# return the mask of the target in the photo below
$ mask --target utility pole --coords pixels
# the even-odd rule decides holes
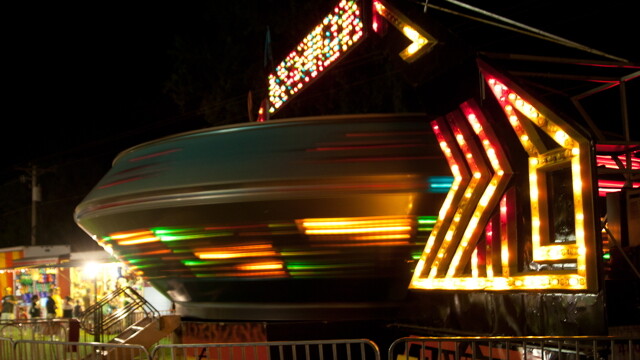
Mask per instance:
[[[22,169],[28,173],[28,176],[21,176],[21,181],[24,182],[31,180],[30,186],[32,195],[31,196],[32,200],[31,203],[31,245],[34,246],[36,245],[37,233],[37,203],[41,201],[41,190],[40,186],[38,182],[38,170],[36,165],[32,165],[31,168],[26,169]]]
[[[36,165],[32,165],[31,177],[32,203],[32,208],[31,231],[31,245],[34,246],[36,245],[37,225],[37,203],[41,201],[41,189],[38,183],[37,178],[37,170]]]

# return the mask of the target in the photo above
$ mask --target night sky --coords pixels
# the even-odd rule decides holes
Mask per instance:
[[[229,2],[133,2],[13,3],[2,13],[10,29],[4,31],[4,125],[0,171],[0,247],[29,244],[30,190],[21,180],[32,163],[38,166],[43,194],[40,213],[39,244],[73,244],[78,249],[91,248],[95,245],[73,222],[73,209],[107,170],[111,161],[120,151],[139,143],[175,133],[214,125],[201,112],[202,92],[216,98],[217,113],[227,113],[218,124],[245,121],[247,92],[256,92],[264,78],[263,62],[265,30],[268,25],[272,32],[274,61],[278,62],[300,39],[332,6],[332,2],[292,0],[246,1]],[[497,1],[490,10],[614,55],[639,61],[637,40],[640,33],[623,1],[613,1],[586,8],[584,2],[568,1],[559,9],[556,1]],[[455,22],[456,29],[478,32],[473,22],[461,23]],[[515,35],[506,32],[498,39],[484,39],[488,47]],[[179,105],[171,87],[183,86]],[[436,5],[462,10],[444,1],[430,1]],[[466,1],[482,7],[486,1]],[[401,1],[419,8],[417,2]]]

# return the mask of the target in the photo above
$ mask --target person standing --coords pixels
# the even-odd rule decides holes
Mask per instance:
[[[12,288],[8,286],[5,290],[5,294],[2,300],[2,309],[1,320],[11,320],[15,319],[15,305],[18,304],[18,300],[16,298],[12,293]]]
[[[83,311],[83,309],[82,304],[80,299],[76,299],[76,303],[73,309],[73,317],[76,318],[80,318],[80,316]]]
[[[82,299],[84,303],[83,306],[84,309],[88,309],[91,305],[91,293],[89,289],[88,288],[86,288],[83,296]]]
[[[51,296],[54,300],[56,304],[56,313],[55,317],[59,318],[63,316],[63,300],[61,295],[60,294],[60,288],[55,286],[52,290]]]
[[[46,299],[46,305],[45,303],[46,311],[46,315],[47,319],[53,319],[56,317],[57,305],[52,292],[50,292]]]
[[[63,318],[72,318],[73,312],[73,307],[72,300],[70,296],[66,296],[63,305]]]
[[[41,309],[39,296],[36,294],[32,295],[31,304],[29,311],[29,314],[32,320],[33,319],[37,319],[41,318],[42,309]]]

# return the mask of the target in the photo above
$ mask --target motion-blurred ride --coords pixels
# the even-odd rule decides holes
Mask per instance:
[[[453,179],[427,117],[419,114],[372,115],[302,118],[219,127],[179,134],[143,144],[124,151],[113,161],[113,167],[78,206],[75,215],[76,222],[100,244],[175,302],[178,314],[199,318],[268,320],[301,319],[308,320],[373,318],[388,316],[404,298],[412,273]]]

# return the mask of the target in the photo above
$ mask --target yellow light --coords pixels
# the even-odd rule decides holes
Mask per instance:
[[[401,239],[408,239],[412,236],[409,234],[388,234],[386,235],[373,235],[355,236],[350,238],[350,239],[357,240],[380,240]]]
[[[249,245],[232,246],[228,246],[209,248],[195,249],[194,254],[201,259],[228,259],[233,258],[256,257],[273,256],[277,255],[270,244],[247,244]]]
[[[402,59],[408,62],[413,62],[422,53],[429,49],[426,45],[430,42],[434,45],[438,40],[429,37],[429,36],[425,31],[414,25],[401,13],[392,8],[387,8],[378,2],[374,2],[374,8],[376,12],[385,18],[408,38],[412,43],[399,54]]]
[[[423,46],[418,43],[414,42],[415,43],[411,43],[406,49],[407,54],[410,56],[416,53],[416,52]]]
[[[335,228],[354,227],[371,226],[409,224],[410,220],[405,218],[401,219],[388,219],[370,220],[363,218],[360,220],[337,220],[335,221],[328,219],[325,221],[303,221],[303,226],[306,228]]]
[[[415,43],[411,45],[415,45],[418,46],[418,49],[427,43],[427,39],[420,35],[418,31],[407,25],[405,25],[402,29],[403,34],[412,41]]]
[[[109,237],[115,240],[125,239],[128,238],[135,237],[139,237],[149,235],[153,235],[153,232],[148,230],[144,230],[146,231],[133,231],[110,234]]]
[[[509,283],[507,278],[503,278],[501,277],[499,278],[494,278],[492,282],[493,284],[493,288],[497,290],[505,290],[510,289]]]
[[[118,241],[118,245],[124,245],[122,246],[132,245],[136,245],[145,243],[158,242],[161,240],[157,237],[153,236],[148,236],[150,237],[145,237],[130,239],[128,240]]]
[[[471,262],[472,276],[473,278],[477,278],[479,273],[478,270],[478,264],[477,253],[477,249],[474,249],[474,250],[471,257]]]
[[[364,217],[360,218],[343,218],[309,219],[299,220],[298,222],[304,233],[308,235],[329,235],[370,234],[373,236],[382,236],[388,238],[390,234],[378,234],[381,233],[400,233],[395,235],[402,235],[397,238],[402,238],[412,232],[414,227],[413,220],[405,217]]]
[[[381,227],[359,228],[330,229],[305,230],[305,233],[310,235],[331,234],[350,234],[359,233],[382,232],[390,232],[407,231],[411,230],[411,226],[391,226],[389,227]]]
[[[86,262],[82,268],[83,272],[87,278],[94,279],[96,278],[99,271],[99,267],[98,263],[94,262]]]
[[[565,140],[569,137],[568,136],[564,131],[560,130],[559,130],[555,132],[554,139],[561,145],[563,145]]]
[[[256,252],[196,252],[195,254],[198,258],[203,259],[227,259],[234,258],[255,257],[274,256],[277,254],[273,251],[258,251]]]

